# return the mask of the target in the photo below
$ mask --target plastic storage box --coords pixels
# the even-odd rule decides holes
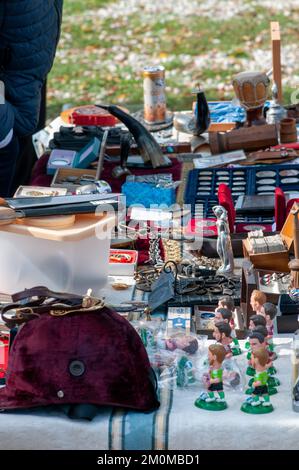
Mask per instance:
[[[56,291],[62,291],[81,294],[85,294],[90,287],[95,296],[106,282],[108,273],[111,232],[115,224],[115,217],[110,215],[101,218],[76,215],[72,225],[67,228],[51,228],[39,227],[22,224],[12,224],[0,227],[0,291],[10,294],[35,286],[42,285]]]

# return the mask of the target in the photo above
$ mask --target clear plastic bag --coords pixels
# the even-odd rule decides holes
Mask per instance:
[[[245,385],[244,374],[241,369],[242,369],[239,365],[237,360],[233,358],[229,358],[224,360],[222,364],[223,376],[223,382],[224,390],[228,391],[228,390],[240,393],[244,393]],[[195,376],[201,388],[206,391],[208,386],[210,377],[209,370],[209,366],[207,354],[198,360],[197,365]]]
[[[167,387],[184,389],[197,383],[196,372],[198,358],[204,354],[207,337],[203,336],[198,337],[192,333],[186,333],[186,331],[180,329],[168,330],[167,333],[161,327],[155,338],[155,347],[150,350],[147,348],[151,364],[157,373],[160,387]]]

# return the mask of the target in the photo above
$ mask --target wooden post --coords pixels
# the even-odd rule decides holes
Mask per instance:
[[[289,267],[291,271],[292,283],[292,287],[298,289],[299,287],[299,217],[299,207],[298,203],[295,203],[292,208],[291,211],[294,217],[294,249],[295,259],[294,259],[289,263]]]
[[[293,214],[294,218],[294,250],[295,258],[298,259],[299,259],[299,220],[298,216],[299,212],[299,206],[297,202],[292,206],[291,213]]]
[[[271,30],[272,52],[273,76],[273,80],[276,84],[278,88],[278,99],[281,104],[283,103],[282,83],[281,60],[281,39],[280,26],[279,22],[271,22]]]

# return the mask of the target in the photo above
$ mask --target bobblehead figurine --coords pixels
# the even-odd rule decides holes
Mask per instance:
[[[266,321],[266,325],[268,332],[268,337],[269,339],[273,337],[274,333],[274,325],[273,321],[275,318],[277,314],[277,308],[273,303],[267,302],[263,305],[262,314]]]
[[[195,402],[195,406],[202,409],[213,411],[218,411],[223,410],[227,408],[227,404],[225,400],[225,395],[223,389],[223,373],[222,364],[225,358],[226,354],[224,347],[220,344],[216,343],[217,344],[210,345],[208,349],[209,373],[206,375],[204,375],[204,382],[208,392],[202,392],[199,397]],[[215,392],[217,392],[218,396],[215,396]]]
[[[230,310],[226,308],[221,307],[217,307],[215,310],[215,314],[214,321],[215,324],[223,321],[229,324],[231,328],[231,333],[232,337],[236,337],[235,326],[234,320],[233,317],[233,312]]]
[[[247,354],[248,363],[249,365],[247,369],[246,374],[252,377],[254,376],[255,372],[254,366],[252,360],[252,356],[254,351],[258,349],[263,349],[267,350],[267,346],[264,334],[256,328],[250,333],[249,337],[250,347],[251,351]],[[273,366],[268,352],[269,361],[267,365],[268,379],[269,394],[273,395],[277,393],[276,387],[280,385],[280,381],[275,377],[276,370]],[[249,387],[252,387],[253,379],[250,379],[248,385]],[[251,394],[251,388],[246,391],[246,394]]]
[[[249,324],[249,328],[251,331],[255,329],[258,325],[266,326],[266,320],[264,316],[260,315],[252,315],[250,318]]]
[[[213,335],[217,342],[223,345],[226,351],[226,358],[228,358],[242,354],[242,351],[240,347],[239,343],[237,339],[232,337],[231,332],[231,327],[227,322],[223,321],[215,323]]]
[[[218,301],[218,307],[221,308],[225,308],[231,311],[232,312],[234,311],[235,307],[234,301],[232,297],[230,296],[222,296]]]
[[[250,303],[252,310],[258,314],[263,315],[263,306],[266,302],[266,295],[262,292],[258,290],[253,290],[252,295],[251,293]]]
[[[271,362],[277,359],[277,355],[274,351],[274,347],[272,339],[273,338],[268,336],[268,331],[266,326],[258,325],[257,325],[255,329],[255,331],[257,331],[261,332],[264,336],[265,338],[266,348],[269,354]]]
[[[246,399],[246,401],[241,405],[241,410],[247,413],[254,414],[263,414],[272,412],[274,410],[272,405],[270,399],[268,388],[268,382],[269,376],[267,371],[267,367],[269,362],[269,356],[267,351],[263,348],[258,348],[252,352],[252,363],[255,370],[255,374],[253,379],[252,390],[252,395]]]
[[[250,317],[249,326],[249,332],[252,332],[257,327],[261,325],[261,326],[266,327],[266,318],[261,315],[253,315]],[[245,344],[245,348],[249,350],[250,349],[250,345],[249,338],[248,338]]]

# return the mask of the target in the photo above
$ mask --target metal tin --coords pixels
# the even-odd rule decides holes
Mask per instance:
[[[274,124],[278,123],[287,116],[287,112],[283,107],[276,103],[272,102],[267,113],[267,117],[266,120],[268,124]]]
[[[165,86],[165,70],[163,66],[150,66],[144,68],[143,72],[144,104],[144,118],[145,122],[150,124],[155,123],[161,123],[165,122],[166,116],[166,109]]]
[[[275,82],[272,87],[272,93],[273,97],[266,115],[266,120],[268,124],[273,124],[280,123],[281,120],[287,117],[287,113],[286,109],[279,104],[278,99],[278,88]]]

